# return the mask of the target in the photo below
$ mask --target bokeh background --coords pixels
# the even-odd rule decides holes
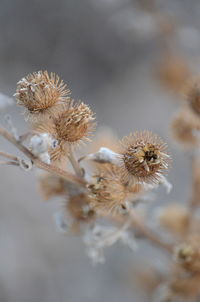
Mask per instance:
[[[163,188],[159,190],[156,199],[156,205],[174,201],[186,202],[190,193],[190,161],[187,152],[181,152],[172,141],[169,132],[170,122],[179,105],[178,101],[181,97],[160,84],[157,74],[159,62],[166,50],[163,41],[163,33],[156,22],[152,9],[153,1],[121,0],[12,0],[0,0],[0,92],[10,96],[15,92],[16,82],[32,71],[45,70],[56,72],[71,87],[73,98],[83,100],[95,110],[99,127],[105,125],[113,128],[119,137],[136,130],[152,130],[168,141],[173,158],[173,167],[168,177],[173,186],[172,193],[168,196]],[[80,238],[62,235],[57,232],[54,224],[53,215],[58,207],[57,202],[43,202],[37,190],[37,171],[26,173],[17,168],[1,167],[0,176],[0,302],[100,302],[105,301],[114,302],[145,302],[150,300],[144,289],[138,286],[134,276],[139,266],[149,269],[152,263],[162,269],[165,265],[165,255],[143,242],[139,243],[138,251],[134,253],[120,243],[106,250],[106,264],[93,267],[85,252],[85,248]],[[157,0],[155,9],[165,16],[167,25],[172,19],[176,29],[171,40],[172,48],[176,55],[184,57],[185,62],[194,73],[199,73],[200,33],[200,1]],[[9,109],[13,121],[21,134],[25,131],[26,125],[21,114],[22,110],[14,106]],[[2,149],[19,154],[14,148],[1,138],[0,143]],[[0,121],[5,125],[3,112]]]

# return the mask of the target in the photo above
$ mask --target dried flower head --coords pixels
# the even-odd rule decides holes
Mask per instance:
[[[159,223],[168,230],[174,234],[179,235],[185,235],[189,224],[190,214],[187,208],[181,205],[177,204],[174,203],[169,205],[162,209],[162,210],[159,216]]]
[[[137,183],[148,183],[155,184],[159,183],[161,179],[161,175],[165,174],[169,167],[170,160],[170,156],[166,153],[166,144],[156,135],[148,131],[144,131],[142,132],[136,132],[127,137],[124,137],[121,142],[122,148],[120,153],[121,163],[121,172],[124,183],[128,184]]]
[[[43,174],[42,174],[39,179],[39,188],[42,196],[44,200],[48,200],[53,197],[65,195],[67,193],[67,189],[66,182],[63,178],[47,173]]]
[[[47,71],[41,71],[30,74],[24,78],[21,79],[18,83],[15,96],[16,96],[17,104],[26,107],[27,118],[31,120],[37,119],[39,118],[43,118],[56,112],[58,109],[57,105],[58,105],[69,100],[68,96],[70,92],[69,89],[66,89],[66,86],[62,80],[60,81],[59,77],[54,73],[50,73],[49,75]]]
[[[94,118],[94,114],[86,104],[82,103],[74,105],[72,101],[68,104],[63,106],[61,112],[55,116],[48,120],[43,123],[38,123],[34,125],[34,131],[41,133],[50,133],[53,138],[57,141],[57,146],[49,150],[50,157],[53,162],[59,162],[67,155],[69,146],[75,146],[82,142],[89,140],[88,137],[91,134],[95,127]]]
[[[59,141],[66,142],[70,144],[76,144],[82,142],[80,141],[88,140],[88,136],[91,135],[92,130],[93,130],[95,125],[94,120],[94,114],[89,107],[89,106],[83,103],[73,104],[72,100],[67,106],[63,106],[61,112],[52,118],[51,120],[45,121],[45,123],[39,123],[35,125],[34,130],[40,132],[44,132],[45,129],[47,133],[51,134]]]
[[[59,140],[65,141],[71,144],[78,143],[86,139],[87,141],[87,138],[91,133],[94,127],[94,114],[89,107],[89,106],[82,102],[75,105],[72,103],[70,107],[59,114],[54,120],[55,127]]]
[[[199,241],[199,237],[195,236],[192,236],[187,242],[179,246],[175,249],[175,255],[176,259],[178,262],[180,267],[187,271],[191,273],[199,273],[200,275],[200,252]]]
[[[177,142],[181,144],[185,147],[192,147],[196,146],[199,142],[199,139],[196,131],[200,129],[200,121],[197,116],[192,113],[188,108],[184,108],[182,111],[178,112],[178,113],[174,118],[171,125],[171,130],[172,136]]]
[[[198,78],[193,78],[193,79],[187,82],[184,88],[183,92],[187,103],[191,109],[195,114],[200,115],[200,77],[196,77]]]
[[[89,192],[89,196],[90,198],[93,209],[103,215],[112,214],[119,212],[126,211],[127,204],[126,203],[127,189],[121,181],[121,177],[120,173],[119,168],[113,165],[107,165],[98,171],[96,176],[94,177],[95,181],[94,183],[88,186]]]
[[[175,92],[176,92],[180,93],[182,89],[190,74],[190,72],[188,67],[185,62],[185,60],[181,57],[170,54],[166,54],[164,58],[162,60],[158,69],[158,75],[161,82],[165,87]]]

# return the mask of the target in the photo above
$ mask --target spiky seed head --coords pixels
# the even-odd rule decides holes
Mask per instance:
[[[173,138],[179,143],[183,145],[183,147],[195,147],[199,142],[198,136],[196,132],[198,130],[200,130],[200,121],[198,117],[194,114],[192,112],[189,108],[186,108],[181,111],[177,113],[172,121],[171,126],[171,133]]]
[[[49,75],[47,71],[39,71],[34,73],[30,74],[24,78],[23,78],[18,82],[15,97],[16,95],[16,100],[18,105],[24,106],[26,109],[27,117],[31,120],[35,118],[36,119],[40,117],[44,118],[45,115],[53,114],[57,109],[57,105],[58,105],[69,100],[69,96],[70,90],[66,88],[66,86],[63,81],[59,79],[58,75],[54,73],[50,73]]]
[[[85,104],[82,101],[82,103],[70,106],[70,108],[66,110],[65,110],[54,120],[55,124],[55,128],[59,139],[67,142],[72,144],[77,143],[84,140],[85,139],[90,135],[94,127],[94,115],[89,106]]]
[[[136,132],[128,136],[123,138],[121,142],[122,147],[120,152],[121,166],[121,172],[123,181],[127,184],[138,183],[146,183],[155,184],[160,183],[161,175],[166,173],[169,167],[170,157],[166,151],[167,146],[158,136],[148,131],[144,131],[142,132]]]
[[[50,119],[44,121],[36,124],[34,124],[34,131],[40,133],[49,133],[57,142],[57,146],[54,148],[50,148],[49,152],[52,162],[61,161],[68,153],[70,145],[77,145],[82,142],[89,140],[88,136],[91,135],[95,127],[94,117],[93,113],[88,106],[83,103],[73,105],[73,101],[70,101],[67,105],[63,105],[61,112]]]
[[[187,208],[179,204],[174,203],[167,206],[160,211],[159,217],[159,221],[160,225],[167,229],[170,232],[176,235],[181,236],[185,235],[185,234],[187,230],[190,218],[190,214]]]
[[[165,87],[175,92],[181,93],[182,89],[190,74],[190,71],[188,67],[185,62],[184,58],[171,54],[167,53],[163,58],[161,62],[160,63],[158,70],[158,75],[161,82]]]
[[[89,185],[88,188],[92,206],[94,210],[103,215],[114,214],[121,212],[125,210],[126,212],[126,199],[127,193],[126,188],[121,181],[121,176],[119,172],[119,168],[115,166],[111,165],[107,165],[98,171],[94,178],[94,183]]]
[[[200,273],[200,250],[198,242],[199,242],[199,237],[200,236],[192,234],[186,242],[176,247],[175,252],[175,259],[178,261],[179,265],[187,271],[191,273]]]

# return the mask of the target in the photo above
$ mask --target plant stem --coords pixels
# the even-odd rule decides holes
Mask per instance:
[[[4,137],[7,140],[14,145],[32,161],[35,165],[35,166],[48,172],[63,178],[70,182],[75,183],[78,185],[84,186],[87,184],[86,183],[83,178],[80,177],[72,174],[72,173],[67,172],[51,164],[47,164],[38,159],[34,154],[19,141],[11,134],[6,130],[4,128],[0,127],[0,135]]]
[[[73,149],[72,151],[71,145],[69,148],[69,153],[68,157],[75,172],[77,176],[82,177],[83,177],[83,171],[80,166],[78,161],[76,159],[73,153]]]
[[[15,156],[10,154],[3,151],[0,151],[0,156],[10,159],[14,161],[18,161],[18,158]]]
[[[19,166],[19,163],[14,161],[0,161],[0,165],[10,165]]]

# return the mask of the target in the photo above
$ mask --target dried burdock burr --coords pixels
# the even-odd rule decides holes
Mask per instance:
[[[151,132],[147,131],[140,132],[136,132],[122,139],[121,144],[122,147],[120,152],[121,166],[121,172],[123,181],[125,184],[140,183],[144,183],[157,184],[160,182],[161,178],[167,171],[169,167],[170,163],[170,157],[166,150],[167,146],[159,137]]]
[[[50,156],[52,161],[61,161],[63,157],[67,155],[69,148],[76,146],[85,141],[88,141],[95,127],[94,114],[91,110],[88,105],[84,104],[83,102],[75,104],[71,100],[67,105],[63,105],[63,110],[56,115],[50,119],[42,123],[38,123],[34,125],[34,131],[41,133],[50,133],[57,142],[57,146],[49,151]]]
[[[59,111],[59,106],[60,104],[68,102],[69,98],[70,90],[66,88],[66,86],[63,81],[59,79],[58,75],[54,73],[50,73],[49,75],[47,71],[39,71],[28,75],[20,80],[17,84],[17,87],[15,95],[16,99],[18,105],[25,107],[26,118],[31,121],[37,121],[45,118],[50,116]]]
[[[193,148],[197,146],[199,143],[199,138],[197,134],[197,132],[200,128],[200,121],[198,117],[194,114],[188,109],[190,108],[186,107],[185,108],[176,114],[171,124],[171,133],[174,140],[183,145],[183,147],[189,147]]]
[[[190,219],[190,214],[189,209],[177,203],[173,203],[168,205],[161,210],[159,214],[159,221],[160,225],[173,234],[177,236],[184,236],[187,232],[188,227]]]
[[[106,165],[98,171],[94,177],[94,183],[88,186],[89,194],[91,200],[91,204],[94,210],[103,215],[121,213],[126,210],[127,206],[126,201],[127,193],[127,189],[124,185],[121,180],[121,176],[119,168],[113,165]]]
[[[190,71],[185,61],[182,57],[168,53],[162,58],[162,59],[158,68],[158,76],[161,83],[168,89],[174,92],[176,92],[180,93],[182,90],[184,86],[190,75]]]

